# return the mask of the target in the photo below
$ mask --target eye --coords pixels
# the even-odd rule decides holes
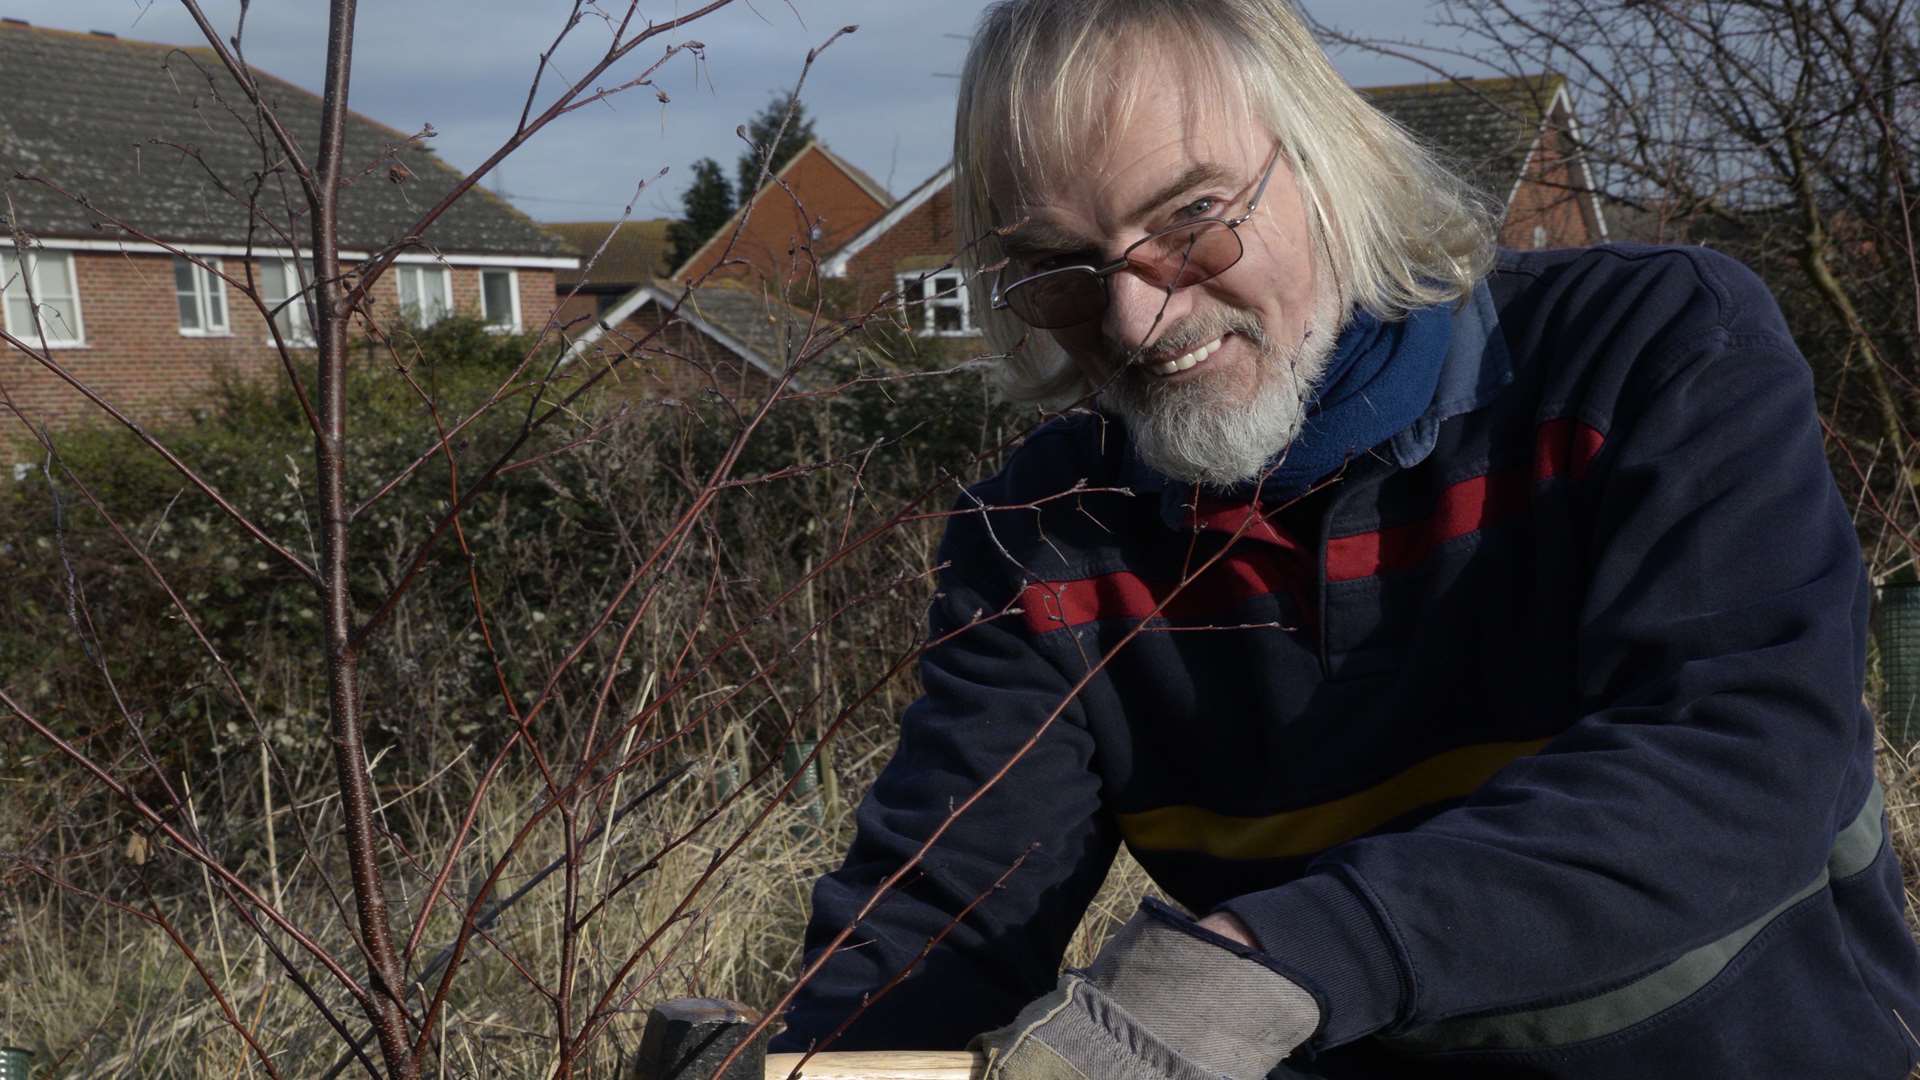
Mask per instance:
[[[1174,216],[1175,222],[1186,221],[1215,216],[1220,203],[1218,199],[1210,196],[1198,199],[1177,210]]]

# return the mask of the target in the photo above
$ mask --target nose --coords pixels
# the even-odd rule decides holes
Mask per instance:
[[[1144,279],[1133,267],[1117,271],[1108,279],[1109,301],[1103,324],[1104,332],[1114,344],[1129,351],[1137,349],[1156,339],[1163,330],[1178,320],[1190,304],[1190,290],[1169,291]]]

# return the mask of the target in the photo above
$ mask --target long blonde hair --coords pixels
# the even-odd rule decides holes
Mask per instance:
[[[955,127],[955,209],[959,236],[977,242],[963,254],[973,305],[994,347],[1009,356],[1000,370],[1003,391],[1012,399],[1058,405],[1082,397],[1092,389],[1046,333],[1031,331],[1009,313],[989,310],[992,275],[978,272],[1001,258],[993,231],[999,225],[986,190],[994,161],[1003,159],[1024,185],[1039,189],[1081,161],[1127,113],[1140,80],[1127,77],[1150,48],[1197,82],[1187,99],[1246,110],[1248,122],[1268,127],[1295,178],[1314,235],[1346,300],[1384,319],[1465,297],[1490,264],[1498,211],[1341,80],[1289,0],[1002,0],[985,10],[962,75]]]

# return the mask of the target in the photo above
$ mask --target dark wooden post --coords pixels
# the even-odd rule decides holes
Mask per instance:
[[[639,1052],[634,1060],[629,1080],[712,1080],[715,1070],[759,1019],[757,1014],[738,1003],[712,998],[681,998],[658,1003],[650,1011]],[[762,1080],[766,1073],[768,1031],[764,1030],[718,1080]]]

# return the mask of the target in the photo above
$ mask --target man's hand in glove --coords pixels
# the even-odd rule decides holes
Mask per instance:
[[[1068,971],[1053,992],[1029,1004],[1010,1025],[975,1038],[974,1047],[988,1054],[987,1080],[1245,1080],[1259,1080],[1318,1028],[1322,1010],[1312,994],[1287,977],[1260,951],[1209,929],[1162,904],[1149,899],[1084,972]]]

